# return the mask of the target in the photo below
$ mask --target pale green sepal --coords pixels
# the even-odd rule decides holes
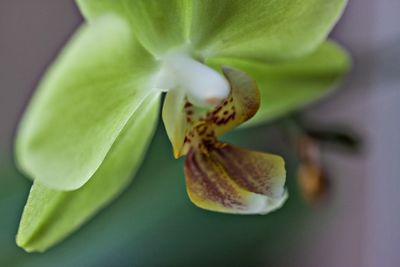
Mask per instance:
[[[61,190],[73,190],[79,188],[90,179],[104,159],[112,145],[131,116],[149,93],[151,76],[156,66],[153,57],[135,40],[128,24],[116,16],[108,15],[95,20],[89,25],[84,25],[72,39],[53,65],[41,83],[25,114],[17,135],[16,156],[20,168],[29,176],[48,187]]]
[[[230,59],[210,59],[207,63],[218,69],[221,65],[229,66],[237,68],[245,72],[255,79],[260,89],[261,98],[260,109],[252,119],[248,121],[245,125],[252,125],[262,123],[286,114],[311,102],[327,94],[333,90],[344,75],[349,70],[351,63],[348,53],[342,48],[334,42],[328,41],[320,46],[316,51],[309,55],[299,59],[285,63],[275,64],[264,64],[260,62]]]
[[[157,122],[160,99],[159,95],[150,95],[140,107],[140,111],[133,115],[125,128],[116,141],[100,167],[90,181],[76,191],[59,191],[47,188],[35,180],[23,213],[17,236],[17,244],[29,252],[38,251],[44,251],[66,237],[84,223],[98,211],[112,200],[128,185],[143,159]]]
[[[90,21],[102,15],[111,13],[116,14],[130,22],[132,29],[139,40],[153,55],[160,56],[169,50],[178,47],[186,46],[192,48],[192,52],[202,59],[213,57],[230,57],[271,61],[285,60],[304,55],[310,52],[322,43],[343,12],[347,0],[282,0],[278,1],[268,0],[198,0],[169,0],[165,1],[153,0],[77,0],[78,5],[85,18]]]
[[[192,1],[184,0],[92,0],[77,0],[78,5],[85,18],[90,21],[99,16],[110,13],[118,14],[129,22],[136,37],[153,55],[160,56],[172,48],[180,47],[189,44],[189,39],[188,41],[191,20],[192,8]]]
[[[286,60],[301,56],[312,51],[323,42],[342,13],[347,1],[342,0],[223,0],[202,0],[193,2],[193,18],[190,38],[194,47],[199,50],[199,56],[203,58],[214,57],[224,57],[250,59],[269,62],[274,61]]]

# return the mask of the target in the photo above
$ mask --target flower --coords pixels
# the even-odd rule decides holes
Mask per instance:
[[[243,213],[266,213],[282,205],[285,198],[283,161],[277,156],[245,150],[218,141],[217,136],[250,119],[259,108],[258,114],[248,123],[259,123],[282,114],[316,98],[341,77],[348,67],[347,55],[336,44],[324,40],[345,6],[345,0],[268,1],[252,0],[175,0],[163,1],[141,0],[77,0],[78,4],[87,22],[77,32],[43,79],[25,114],[18,131],[16,146],[17,163],[22,171],[34,181],[21,221],[16,243],[28,251],[44,250],[69,234],[124,189],[143,159],[155,127],[162,92],[167,91],[163,111],[163,120],[176,157],[186,155],[185,172],[189,196],[199,207],[226,212]],[[253,79],[261,89],[260,98]],[[226,107],[237,110],[233,115]],[[220,74],[223,65],[225,76]],[[228,123],[217,123],[222,119]],[[202,133],[210,135],[204,139]]]
[[[281,206],[286,198],[286,194],[283,188],[285,180],[285,173],[283,159],[274,155],[246,150],[218,141],[217,136],[244,122],[253,116],[259,108],[259,93],[256,85],[251,78],[239,71],[231,69],[223,69],[231,85],[231,90],[229,96],[211,110],[202,116],[187,99],[180,105],[174,101],[167,101],[171,98],[168,94],[163,111],[165,122],[169,122],[170,110],[180,106],[181,122],[178,132],[168,124],[167,130],[174,145],[175,156],[187,154],[185,165],[185,172],[188,194],[193,203],[205,209],[223,212],[244,214],[267,213]],[[176,93],[172,91],[173,97]],[[172,123],[172,127],[176,125]]]

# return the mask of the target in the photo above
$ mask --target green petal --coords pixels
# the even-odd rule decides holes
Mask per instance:
[[[28,251],[43,251],[61,240],[75,230],[120,193],[133,178],[133,172],[138,169],[146,151],[157,121],[160,98],[154,95],[147,98],[146,102],[142,104],[140,113],[135,113],[130,120],[127,125],[114,144],[103,163],[90,181],[78,190],[65,192],[50,189],[35,181],[23,213],[17,237],[17,244]]]
[[[261,99],[261,104],[260,109],[246,125],[261,123],[283,115],[317,99],[331,91],[349,69],[350,65],[350,60],[347,52],[333,42],[328,41],[323,44],[314,52],[307,56],[287,63],[273,64],[264,64],[259,62],[230,59],[210,59],[207,63],[217,68],[221,65],[230,66],[237,68],[245,72],[255,79],[260,89]]]
[[[135,41],[128,25],[122,20],[114,16],[105,16],[87,26],[82,27],[56,61],[40,85],[27,111],[20,127],[17,139],[17,159],[22,170],[39,182],[51,188],[66,190],[77,189],[90,179],[102,162],[116,139],[132,115],[136,111],[147,95],[154,93],[150,90],[149,75],[154,69],[155,65],[151,56]]]
[[[193,2],[193,19],[190,37],[194,47],[200,50],[200,56],[204,58],[213,57],[230,57],[260,60],[281,60],[300,56],[311,51],[323,42],[329,32],[340,16],[347,1],[342,0],[236,0],[202,0]]]
[[[143,46],[155,55],[159,55],[172,48],[181,46],[188,42],[189,31],[191,12],[191,1],[183,0],[169,0],[165,1],[153,0],[76,0],[79,6],[86,19],[90,21],[99,16],[109,13],[114,13],[119,15],[129,21],[136,36]]]

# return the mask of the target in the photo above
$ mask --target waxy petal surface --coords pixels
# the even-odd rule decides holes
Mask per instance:
[[[242,58],[266,61],[270,62],[290,59],[301,56],[310,52],[321,44],[340,16],[347,2],[346,0],[282,0],[278,1],[270,0],[169,0],[165,1],[151,0],[76,0],[86,19],[90,21],[105,14],[110,13],[118,14],[129,22],[135,34],[142,44],[154,55],[160,55],[169,50],[178,47],[187,46],[199,57],[203,59],[213,57],[227,57]]]
[[[238,148],[228,144],[218,144],[220,145],[210,149],[208,154],[199,153],[199,151],[191,150],[187,156],[185,163],[185,174],[188,194],[192,202],[201,208],[209,210],[228,213],[247,214],[264,214],[280,207],[284,202],[287,196],[284,190],[285,177],[284,160],[278,156],[265,153],[251,151]]]
[[[227,57],[258,60],[268,62],[286,60],[304,55],[316,48],[322,43],[342,13],[347,1],[343,0],[249,0],[202,0],[193,2],[193,9],[191,33],[190,38],[194,47],[198,50],[202,58],[217,57]]]
[[[158,56],[163,54],[172,48],[180,47],[188,43],[189,31],[191,16],[192,1],[184,0],[98,0],[76,0],[79,6],[86,19],[90,21],[106,14],[111,13],[117,14],[129,22],[136,37],[144,47],[154,55]]]
[[[141,106],[141,111],[133,115],[122,132],[118,137],[105,159],[90,181],[76,191],[60,191],[48,188],[35,180],[21,219],[16,242],[27,251],[43,251],[61,240],[78,228],[123,191],[131,181],[143,160],[157,123],[160,100],[160,96],[149,96]]]
[[[22,170],[36,181],[48,187],[61,190],[73,190],[79,188],[89,180],[101,164],[115,141],[130,118],[136,112],[141,112],[138,108],[147,96],[156,93],[150,90],[149,78],[155,67],[155,63],[152,58],[134,38],[134,36],[126,22],[115,16],[108,15],[82,27],[73,38],[51,68],[39,86],[26,112],[18,132],[17,141],[17,159]]]

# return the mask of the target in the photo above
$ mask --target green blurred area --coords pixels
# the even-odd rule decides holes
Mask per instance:
[[[214,213],[202,210],[190,203],[185,191],[182,160],[174,160],[164,129],[160,126],[153,141],[144,164],[130,186],[123,195],[73,235],[44,254],[28,254],[15,245],[15,234],[17,230],[19,218],[29,190],[30,182],[19,174],[12,166],[3,166],[1,171],[0,190],[0,266],[152,266],[262,266],[282,261],[287,255],[291,255],[302,242],[303,236],[309,227],[306,220],[311,213],[298,196],[294,178],[296,162],[284,134],[277,127],[265,126],[237,131],[227,136],[225,140],[244,147],[283,155],[286,161],[288,174],[287,183],[290,195],[289,199],[283,208],[266,216],[239,216]]]

